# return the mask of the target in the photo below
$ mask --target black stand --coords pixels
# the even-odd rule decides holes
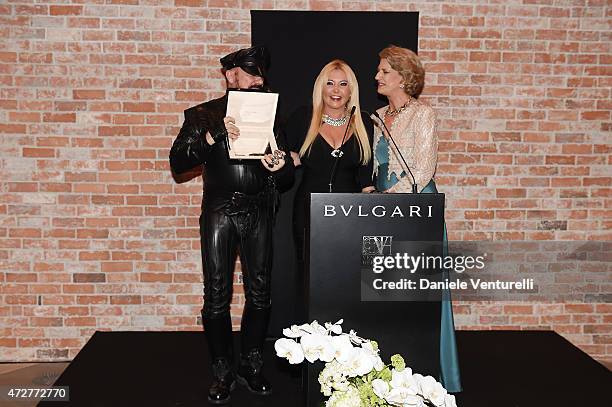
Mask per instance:
[[[306,315],[308,321],[333,322],[344,318],[344,330],[355,329],[360,336],[378,341],[384,363],[388,362],[391,355],[398,353],[403,355],[408,366],[420,374],[439,377],[440,317],[440,301],[413,301],[406,292],[405,301],[362,301],[362,286],[368,283],[362,276],[363,270],[372,267],[367,265],[367,255],[374,248],[381,251],[379,255],[392,255],[399,242],[414,241],[442,242],[444,226],[444,194],[311,194],[309,237],[307,241],[307,274],[305,284],[307,294]],[[323,401],[317,377],[323,366],[322,362],[318,365],[308,365],[305,380],[306,406],[314,406]]]

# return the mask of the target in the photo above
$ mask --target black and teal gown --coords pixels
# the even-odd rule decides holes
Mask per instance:
[[[461,392],[462,390],[455,334],[454,322],[451,299],[449,290],[444,290],[442,300],[441,311],[440,352],[440,360],[441,382],[447,391],[451,393]],[[379,191],[385,191],[389,189],[399,182],[399,178],[405,177],[407,175],[404,171],[399,177],[394,173],[389,174],[389,165],[388,161],[389,157],[389,145],[386,137],[381,137],[376,145],[374,153],[378,163],[376,182],[376,189]],[[436,193],[438,192],[433,178],[419,193]],[[448,252],[448,244],[446,226],[445,224],[443,238],[443,255],[446,256]]]

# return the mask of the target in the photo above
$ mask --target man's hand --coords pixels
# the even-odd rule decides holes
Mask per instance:
[[[236,140],[239,136],[240,131],[236,125],[235,127],[235,118],[228,116],[223,119],[224,124],[218,127],[207,132],[205,136],[208,144],[211,145],[223,140],[227,137],[232,141]]]
[[[240,132],[239,128],[235,125],[235,120],[234,118],[230,116],[226,116],[223,120],[226,128],[228,136],[231,141],[234,141],[239,138]]]
[[[285,164],[285,153],[279,150],[275,150],[273,154],[266,154],[261,160],[261,161],[265,168],[271,172],[275,172],[281,169]]]

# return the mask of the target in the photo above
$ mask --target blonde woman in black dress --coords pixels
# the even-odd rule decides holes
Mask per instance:
[[[372,157],[372,138],[373,126],[370,118],[360,111],[358,82],[351,68],[343,60],[334,60],[323,67],[314,84],[313,91],[312,106],[297,109],[288,121],[285,130],[289,149],[295,164],[302,172],[302,180],[297,190],[294,207],[294,234],[298,263],[298,288],[303,275],[304,245],[310,193],[329,192],[330,179],[334,165],[337,165],[332,183],[332,192],[337,193],[370,192],[374,191]],[[355,105],[355,114],[350,118],[350,111]]]

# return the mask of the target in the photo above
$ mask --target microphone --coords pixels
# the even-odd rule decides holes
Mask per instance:
[[[417,184],[414,176],[402,154],[390,132],[386,125],[384,121],[376,111],[374,111],[373,114],[382,124],[394,146],[400,157],[406,169],[412,178],[412,193],[418,193]]]
[[[347,123],[348,123],[346,128],[342,139],[341,144],[337,149],[333,150],[331,154],[335,159],[330,176],[329,184],[329,192],[331,193],[333,188],[332,187],[339,160],[344,154],[344,153],[341,149],[343,146],[350,127],[351,121],[356,109],[356,106],[352,106],[349,117]]]

